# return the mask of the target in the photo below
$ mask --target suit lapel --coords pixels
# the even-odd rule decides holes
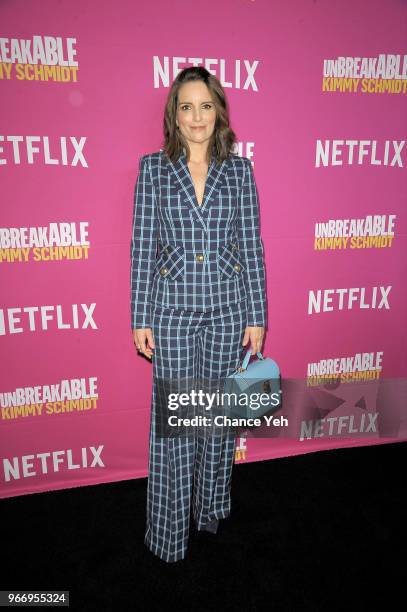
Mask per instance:
[[[165,156],[172,184],[176,187],[190,207],[194,210],[206,230],[205,216],[209,208],[210,202],[214,200],[220,188],[223,183],[227,168],[227,160],[224,160],[220,166],[216,168],[215,158],[212,157],[207,174],[203,199],[202,206],[198,205],[194,186],[191,174],[187,165],[185,153],[182,153],[176,162],[172,163],[165,154]]]

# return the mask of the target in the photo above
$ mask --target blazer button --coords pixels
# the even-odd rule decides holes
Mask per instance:
[[[164,276],[168,273],[168,269],[164,266],[160,269],[160,273],[163,277]]]
[[[232,243],[232,250],[235,250],[233,251],[237,250],[237,245],[234,243]]]
[[[237,272],[239,272],[241,268],[242,267],[238,264],[235,264],[234,266],[234,270]]]
[[[204,256],[201,254],[197,254],[196,256],[196,260],[201,262],[204,261]]]

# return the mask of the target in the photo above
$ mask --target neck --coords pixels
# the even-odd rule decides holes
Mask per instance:
[[[189,161],[193,164],[197,164],[208,163],[208,142],[202,144],[189,143],[190,153]]]

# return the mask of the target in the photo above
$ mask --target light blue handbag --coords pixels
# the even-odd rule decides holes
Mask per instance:
[[[270,358],[264,358],[260,352],[256,353],[259,359],[249,364],[251,353],[249,348],[242,363],[230,376],[225,379],[224,393],[236,394],[236,399],[232,396],[223,400],[227,416],[243,418],[258,418],[266,414],[272,414],[282,408],[281,378],[280,370],[276,362]]]

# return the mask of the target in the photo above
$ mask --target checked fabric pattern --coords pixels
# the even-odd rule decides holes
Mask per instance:
[[[172,163],[163,151],[141,156],[134,196],[133,223],[131,243],[131,329],[151,327],[151,308],[156,303],[166,307],[201,312],[206,312],[247,299],[248,309],[248,326],[267,326],[266,291],[263,244],[260,236],[258,194],[251,163],[248,158],[232,155],[218,166],[213,155],[209,166],[202,206],[198,205],[193,182],[183,153],[176,163]]]
[[[205,313],[178,310],[155,305],[152,314],[152,330],[156,345],[153,357],[153,384],[149,454],[149,473],[147,497],[147,518],[144,542],[151,551],[166,562],[174,562],[184,558],[187,552],[191,509],[196,528],[200,529],[215,519],[227,518],[231,511],[231,484],[236,438],[234,431],[219,427],[217,434],[210,430],[192,428],[190,435],[158,435],[157,424],[160,409],[158,400],[161,382],[185,379],[195,382],[194,388],[198,391],[203,380],[205,390],[215,393],[219,382],[223,381],[238,365],[246,349],[241,345],[247,322],[247,305],[246,300]],[[187,391],[180,382],[182,390]]]
[[[182,384],[182,380],[190,380],[197,392],[202,385],[208,391],[236,369],[245,349],[241,344],[246,326],[267,326],[265,272],[259,223],[258,194],[250,160],[233,154],[218,166],[213,155],[209,165],[202,205],[198,205],[193,182],[184,152],[174,164],[162,151],[141,157],[137,181],[135,186],[131,248],[131,329],[151,327],[154,336],[152,401],[151,410],[146,530],[144,542],[153,553],[169,563],[186,557],[191,510],[197,529],[204,529],[214,521],[228,517],[231,509],[230,489],[236,437],[235,432],[228,429],[208,430],[192,429],[193,435],[178,435],[175,430],[162,436],[162,409],[169,400],[165,392],[166,382]]]

